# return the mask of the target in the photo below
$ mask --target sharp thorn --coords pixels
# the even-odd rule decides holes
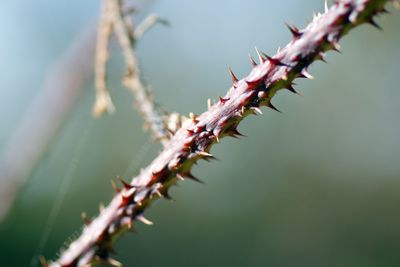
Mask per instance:
[[[267,59],[271,62],[271,64],[279,66],[288,66],[288,65],[284,63],[279,60],[269,56],[265,54],[264,54]]]
[[[117,267],[121,267],[123,266],[122,263],[116,260],[111,258],[107,258],[105,261],[105,263],[109,264],[109,265]]]
[[[236,86],[236,84],[238,81],[237,77],[235,75],[232,71],[231,68],[228,68],[228,71],[230,75],[234,86]]]
[[[369,25],[370,24],[379,30],[383,31],[383,30],[375,21],[372,17],[368,20]]]
[[[197,151],[196,153],[201,156],[208,157],[213,157],[213,155],[205,151]]]
[[[176,176],[179,180],[184,181],[185,180],[183,176],[181,174],[177,173]]]
[[[302,36],[302,33],[301,32],[297,27],[290,25],[286,23],[286,25],[290,31],[294,39],[297,39]]]
[[[314,79],[314,78],[311,74],[310,75],[306,69],[303,69],[301,73],[302,77],[304,77],[310,79]]]
[[[162,196],[163,198],[163,196],[159,190],[155,190],[154,192],[157,196],[161,198]]]
[[[128,190],[134,187],[134,186],[125,181],[121,178],[118,176],[117,178],[123,185],[126,190]]]
[[[261,110],[259,109],[261,108],[255,107],[254,107],[249,108],[255,111],[255,112],[261,115],[262,114],[263,114]]]
[[[332,49],[337,52],[341,53],[340,48],[341,48],[339,43],[335,42],[332,43],[333,48]]]
[[[162,193],[163,197],[169,200],[174,201],[174,199],[169,195],[170,194],[166,191]]]
[[[185,173],[181,174],[181,175],[190,179],[199,183],[200,183],[204,184],[205,183],[194,176],[189,172],[187,173]]]
[[[118,188],[114,181],[115,180],[111,180],[111,183],[112,187],[116,193],[120,193],[121,190]]]
[[[328,63],[327,62],[325,58],[325,54],[322,52],[321,52],[317,55],[317,59],[318,59],[324,62],[324,63]]]
[[[260,63],[264,63],[266,60],[266,58],[263,53],[259,50],[257,49],[259,48],[255,47],[256,52],[258,56],[259,60]]]
[[[280,113],[282,112],[279,110],[274,106],[273,105],[270,100],[267,104],[267,108],[268,107]]]
[[[324,5],[324,10],[326,14],[329,10],[329,9],[328,5],[327,0],[325,0]]]
[[[249,52],[248,56],[251,63],[254,68],[255,66],[256,68],[257,64],[254,59],[250,54]]]
[[[291,92],[297,94],[299,94],[294,88],[292,84],[289,85],[285,88],[287,89]]]
[[[137,220],[142,222],[143,223],[147,225],[153,225],[154,223],[143,216],[143,214],[139,214],[141,215],[137,215],[136,218]]]
[[[231,129],[230,132],[232,136],[237,136],[246,137],[246,136],[242,134],[235,128],[233,129]]]

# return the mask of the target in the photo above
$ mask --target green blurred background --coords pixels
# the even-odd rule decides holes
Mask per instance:
[[[138,234],[127,234],[117,244],[117,259],[130,266],[400,266],[400,92],[399,11],[391,10],[393,14],[378,20],[385,32],[366,26],[358,28],[342,41],[343,54],[328,53],[328,65],[317,63],[309,71],[317,78],[312,81],[299,81],[297,88],[302,96],[281,92],[272,101],[284,114],[264,110],[264,116],[246,118],[239,130],[249,137],[239,140],[225,139],[212,151],[221,161],[209,163],[202,162],[194,168],[194,174],[207,183],[203,186],[190,181],[181,183],[170,191],[176,202],[159,201],[147,213],[147,217],[156,223],[153,227],[138,225]],[[89,77],[79,99],[49,148],[20,192],[9,214],[0,225],[0,266],[29,266],[36,252],[53,260],[65,241],[79,233],[82,210],[95,217],[100,202],[107,203],[113,195],[109,180],[119,175],[130,178],[157,155],[160,146],[154,143],[142,129],[142,120],[132,106],[132,96],[120,83],[124,65],[118,49],[114,46],[109,69],[109,82],[117,113],[94,121],[90,114],[94,98],[93,76]],[[310,19],[313,11],[323,11],[323,0],[303,1],[289,0],[281,1],[251,0],[199,1],[160,0],[145,3],[138,21],[151,11],[170,21],[171,27],[158,26],[151,30],[138,45],[137,52],[145,78],[153,87],[156,100],[170,111],[201,113],[205,109],[207,98],[222,95],[230,85],[228,65],[242,78],[250,69],[246,53],[254,53],[254,45],[271,54],[289,41],[290,35],[283,22],[304,26]],[[0,12],[0,69],[0,150],[4,147],[33,99],[40,91],[46,74],[84,28],[95,24],[101,1],[4,0]],[[50,224],[48,218],[54,205],[60,205]]]

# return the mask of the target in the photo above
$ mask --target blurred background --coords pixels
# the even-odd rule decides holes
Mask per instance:
[[[241,124],[240,131],[248,137],[239,140],[225,139],[212,151],[220,161],[210,163],[202,162],[194,168],[194,174],[207,183],[203,185],[187,181],[170,190],[176,202],[158,201],[146,214],[155,223],[153,227],[138,225],[138,234],[126,234],[117,244],[117,259],[130,266],[400,266],[400,137],[399,11],[391,10],[393,14],[378,19],[384,33],[366,25],[358,28],[342,41],[342,54],[328,53],[328,64],[315,63],[309,71],[317,78],[312,81],[298,81],[299,96],[284,92],[278,93],[273,102],[284,114],[264,109],[264,115],[250,117]],[[18,187],[18,194],[8,213],[0,222],[0,260],[2,266],[36,266],[38,254],[54,260],[59,250],[77,236],[82,223],[80,215],[84,210],[90,216],[98,215],[98,203],[106,203],[114,196],[109,181],[119,175],[129,179],[154,158],[160,149],[142,129],[142,120],[132,106],[132,96],[120,83],[124,65],[118,47],[113,44],[109,72],[109,87],[118,112],[96,120],[91,117],[91,108],[94,101],[93,65],[94,39],[100,1],[4,0],[0,12],[0,70],[0,154],[3,158],[0,182],[2,208]],[[206,109],[207,98],[217,98],[230,86],[229,65],[240,78],[250,71],[247,52],[254,53],[254,45],[271,55],[291,39],[284,22],[303,27],[311,19],[312,11],[323,11],[323,0],[303,1],[290,0],[278,1],[252,0],[199,1],[158,0],[154,1],[135,1],[140,11],[136,17],[137,22],[153,11],[170,22],[170,27],[156,26],[141,40],[136,49],[144,76],[154,89],[155,99],[170,111],[199,113]]]

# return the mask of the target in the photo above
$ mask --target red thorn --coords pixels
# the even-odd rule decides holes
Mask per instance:
[[[248,89],[253,89],[257,87],[259,87],[257,86],[261,83],[258,81],[249,81],[245,80],[246,84],[248,85]]]
[[[189,134],[192,135],[196,132],[195,131],[191,129],[186,129]]]
[[[202,132],[205,128],[205,125],[200,125],[196,126],[195,132],[200,133],[198,132]]]
[[[302,35],[301,31],[296,27],[292,25],[290,25],[286,23],[286,25],[290,31],[294,39],[297,39],[301,37]]]
[[[253,67],[256,67],[258,65],[255,61],[253,57],[249,54],[248,55],[249,59]]]
[[[272,104],[270,100],[267,104],[267,108],[268,107],[280,113],[282,112],[276,108],[276,107],[272,105]]]
[[[228,68],[228,71],[231,77],[233,84],[234,87],[236,87],[236,83],[238,82],[238,79],[232,71],[231,68]]]
[[[274,59],[274,58],[267,55],[264,56],[269,60],[271,64],[278,66],[288,66],[288,65],[277,59]]]
[[[223,104],[231,99],[229,98],[222,98],[220,95],[219,99],[221,103],[222,104]]]
[[[117,179],[123,184],[124,188],[128,190],[134,187],[134,186],[125,181],[121,178],[118,176]]]
[[[121,196],[121,202],[119,207],[121,207],[125,206],[132,200],[132,196],[124,196],[122,193]]]

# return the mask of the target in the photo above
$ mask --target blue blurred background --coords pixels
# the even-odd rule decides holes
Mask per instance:
[[[284,114],[265,109],[264,116],[246,118],[239,130],[249,137],[239,140],[225,139],[212,151],[221,161],[209,163],[202,162],[194,170],[194,174],[206,182],[205,186],[187,181],[170,191],[176,202],[159,201],[146,213],[155,226],[138,225],[138,234],[127,234],[117,243],[118,259],[128,266],[400,266],[400,132],[399,11],[391,9],[393,14],[378,20],[385,32],[366,26],[359,27],[341,42],[343,54],[328,53],[328,64],[316,63],[309,71],[317,78],[312,81],[298,81],[297,89],[302,96],[281,92],[272,101]],[[84,210],[90,216],[97,215],[99,202],[107,203],[114,195],[109,181],[119,175],[129,179],[156,156],[160,148],[142,129],[142,120],[132,106],[132,96],[120,83],[124,64],[117,46],[113,45],[109,70],[109,87],[118,112],[94,120],[90,114],[95,95],[92,71],[87,75],[76,101],[21,189],[8,215],[0,224],[0,266],[33,266],[32,261],[37,253],[53,260],[65,241],[77,235],[82,222],[80,215]],[[222,95],[230,85],[228,65],[240,78],[250,71],[247,52],[254,53],[254,45],[271,55],[290,40],[290,34],[283,23],[288,22],[303,27],[310,20],[313,11],[323,11],[323,1],[207,0],[198,1],[159,0],[140,2],[141,10],[135,18],[139,21],[152,11],[170,21],[171,27],[156,26],[141,40],[136,49],[144,76],[154,89],[155,99],[170,111],[201,113],[205,109],[207,98]],[[0,12],[0,73],[0,150],[4,149],[34,100],[41,93],[46,77],[79,36],[94,35],[101,1],[4,0]],[[17,154],[24,155],[24,147],[18,146]],[[29,130],[26,137],[29,144]]]

